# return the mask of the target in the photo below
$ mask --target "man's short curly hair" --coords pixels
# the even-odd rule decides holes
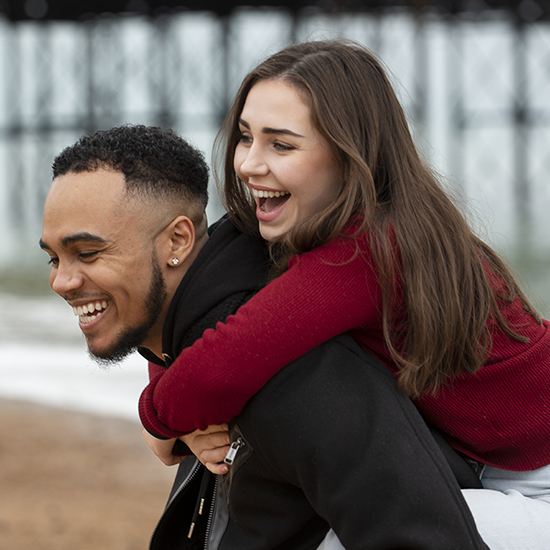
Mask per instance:
[[[55,159],[52,166],[53,178],[72,172],[92,172],[102,168],[107,168],[122,172],[125,177],[126,189],[130,193],[171,200],[194,200],[206,207],[208,200],[208,191],[209,169],[202,153],[193,147],[171,130],[141,125],[124,125],[83,137],[75,144],[64,149]]]

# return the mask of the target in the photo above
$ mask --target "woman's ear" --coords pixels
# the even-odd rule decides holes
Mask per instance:
[[[188,256],[193,252],[195,244],[195,229],[192,221],[187,216],[177,216],[165,230],[165,243],[164,252],[166,256],[164,259],[170,267],[175,267],[184,263]]]

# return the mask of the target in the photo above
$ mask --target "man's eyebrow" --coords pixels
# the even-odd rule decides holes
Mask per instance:
[[[82,242],[87,243],[107,244],[112,242],[99,236],[86,232],[82,232],[62,238],[61,244],[64,248],[73,244]]]
[[[263,134],[279,134],[288,135],[300,138],[303,138],[304,136],[292,131],[288,129],[281,129],[275,128],[265,127],[261,129]],[[250,125],[245,121],[241,118],[238,123],[250,130]]]
[[[81,232],[63,238],[60,245],[64,248],[76,243],[86,243],[107,244],[111,242],[99,236],[86,232]],[[47,243],[40,239],[39,244],[42,249],[46,249],[51,250],[51,247]]]

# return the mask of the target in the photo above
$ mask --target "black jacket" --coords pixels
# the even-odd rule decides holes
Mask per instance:
[[[222,550],[315,549],[332,526],[347,549],[406,549],[461,550],[485,548],[452,472],[413,404],[397,389],[393,376],[383,365],[359,348],[349,336],[343,335],[325,343],[283,369],[249,402],[242,412],[229,426],[236,453],[228,475],[213,476],[192,456],[180,465],[169,502],[151,540],[151,550],[169,550],[203,548]],[[263,246],[235,231],[227,220],[218,226],[184,278],[170,308],[163,339],[163,349],[172,359],[217,320],[222,320],[262,284],[266,266]]]

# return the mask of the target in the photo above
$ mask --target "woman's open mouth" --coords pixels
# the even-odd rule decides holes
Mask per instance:
[[[257,200],[258,208],[261,213],[268,214],[276,210],[286,202],[290,197],[290,193],[283,191],[276,191],[258,190],[251,187],[252,194]]]

